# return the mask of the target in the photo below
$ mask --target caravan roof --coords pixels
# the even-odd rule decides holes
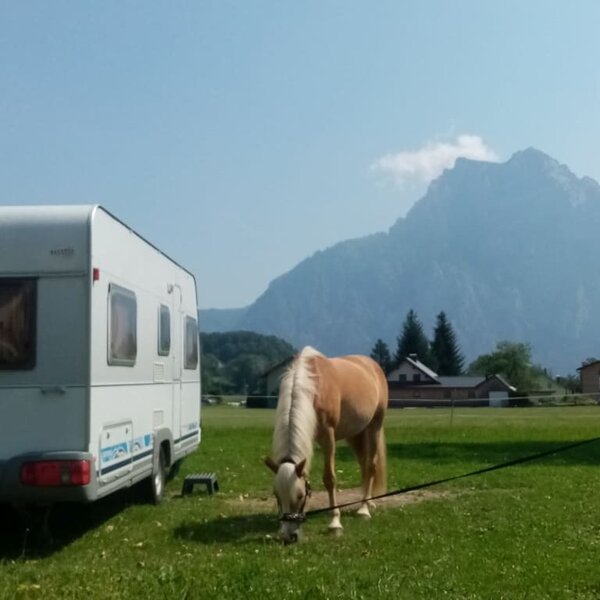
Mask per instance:
[[[19,275],[35,272],[61,272],[84,271],[89,267],[86,258],[90,246],[89,231],[96,211],[101,210],[128,230],[193,277],[193,274],[107,210],[99,205],[37,205],[33,206],[0,206],[0,273]],[[23,250],[24,242],[28,248],[27,253]]]

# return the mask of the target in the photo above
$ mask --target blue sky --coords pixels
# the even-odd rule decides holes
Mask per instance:
[[[341,240],[386,230],[422,195],[429,180],[461,154],[487,160],[505,160],[515,151],[534,145],[567,165],[577,174],[599,178],[600,98],[600,4],[594,0],[558,1],[307,1],[84,2],[0,1],[0,204],[101,203],[196,274],[201,307],[239,307],[250,303],[277,277],[306,257]]]

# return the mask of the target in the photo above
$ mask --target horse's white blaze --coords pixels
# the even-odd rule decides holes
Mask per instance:
[[[280,465],[274,481],[274,491],[278,499],[280,509],[282,513],[295,513],[299,512],[304,501],[305,491],[304,480],[298,477],[295,470],[295,465],[291,463],[284,463]],[[280,532],[281,537],[285,540],[289,540],[293,534],[297,533],[299,528],[299,524],[294,522],[288,522],[284,521],[281,525]]]
[[[279,468],[274,481],[274,490],[280,502],[282,512],[286,513],[295,512],[299,508],[298,503],[298,499],[303,497],[304,493],[304,488],[303,481],[297,475],[295,471],[295,465],[288,463],[282,463]]]

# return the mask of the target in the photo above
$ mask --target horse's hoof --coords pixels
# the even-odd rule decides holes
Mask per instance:
[[[335,537],[341,537],[343,534],[343,529],[340,525],[340,527],[329,527],[328,531],[330,535],[334,536]]]
[[[292,536],[283,540],[283,543],[285,546],[298,543],[300,539],[298,535],[297,534],[293,534]]]
[[[361,506],[357,511],[357,515],[361,517],[361,518],[370,519],[371,517],[368,506],[364,505],[366,506]]]

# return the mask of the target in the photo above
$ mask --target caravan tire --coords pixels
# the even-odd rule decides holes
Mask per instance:
[[[162,500],[164,496],[164,491],[166,479],[166,460],[164,451],[161,447],[156,467],[148,481],[147,487],[148,491],[148,501],[153,504],[159,504]]]
[[[168,471],[166,475],[166,481],[169,482],[176,478],[178,475],[180,471],[183,461],[183,459],[180,459],[173,463],[171,467]]]

